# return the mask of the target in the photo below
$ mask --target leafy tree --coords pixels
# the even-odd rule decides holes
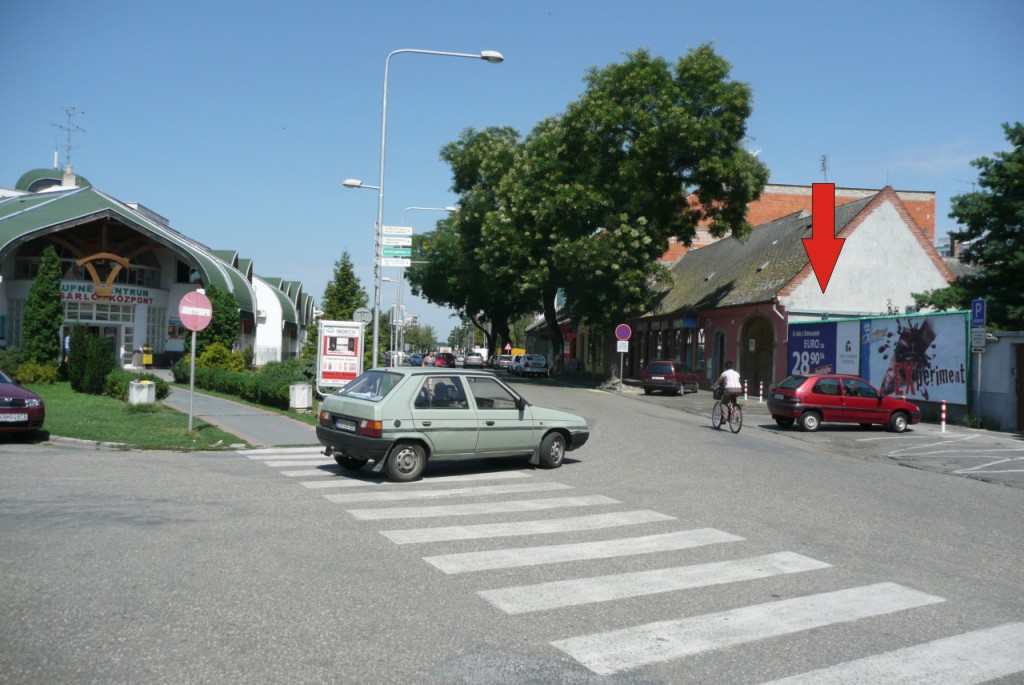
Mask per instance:
[[[38,271],[29,291],[25,306],[22,336],[24,357],[28,361],[35,361],[39,363],[51,362],[55,364],[60,361],[62,346],[61,331],[64,315],[60,287],[61,279],[59,259],[53,245],[47,245],[43,252]]]
[[[1024,271],[1024,123],[1002,125],[1012,150],[996,152],[992,158],[982,157],[971,163],[980,170],[977,186],[981,189],[952,197],[950,217],[962,224],[962,229],[949,234],[951,240],[967,243],[961,259],[978,267],[974,272],[958,277],[946,288],[913,295],[919,307],[931,306],[939,310],[970,308],[971,299],[985,298],[988,323],[990,327],[1005,330],[1020,330],[1024,325],[1024,291],[1020,274]]]
[[[84,380],[86,367],[89,356],[89,340],[90,336],[87,328],[81,324],[75,324],[72,329],[70,337],[70,343],[68,355],[68,376],[71,387],[75,392],[84,392]]]
[[[355,273],[349,252],[344,250],[339,260],[335,262],[332,280],[326,286],[321,304],[323,311],[322,317],[326,320],[337,321],[351,321],[356,309],[368,306],[368,296]]]
[[[432,326],[428,325],[408,325],[405,330],[405,340],[410,350],[417,351],[425,351],[437,348],[437,338],[436,333]]]
[[[240,315],[238,303],[233,295],[213,284],[205,286],[204,292],[211,304],[211,320],[207,327],[196,333],[196,352],[198,358],[208,346],[214,343],[220,343],[230,350],[234,347],[240,328]],[[191,334],[185,336],[185,358],[189,358],[191,351]]]

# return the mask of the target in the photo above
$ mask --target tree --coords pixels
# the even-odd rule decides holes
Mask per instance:
[[[62,343],[61,332],[64,316],[63,306],[61,298],[61,279],[59,258],[53,246],[48,244],[44,249],[37,274],[30,288],[25,305],[22,335],[22,349],[24,358],[41,364],[48,363],[59,364],[61,357]]]
[[[334,264],[333,278],[326,286],[321,304],[323,311],[322,319],[332,321],[351,321],[356,309],[368,306],[368,297],[354,270],[349,251],[344,251],[339,259]]]
[[[986,298],[987,321],[991,328],[1006,330],[1021,330],[1024,326],[1024,291],[1020,274],[1024,271],[1024,123],[1002,125],[1012,150],[996,152],[992,158],[982,156],[971,164],[979,169],[978,190],[952,197],[950,216],[962,225],[961,230],[950,232],[950,240],[966,243],[961,260],[978,267],[974,272],[958,277],[946,288],[913,295],[918,307],[933,307],[939,310],[956,309],[969,309],[972,298]]]
[[[410,349],[414,351],[425,351],[435,349],[437,342],[436,333],[431,325],[408,325],[405,330],[405,340]]]
[[[84,392],[84,378],[89,356],[89,341],[90,335],[87,328],[79,322],[73,326],[70,338],[70,345],[68,355],[68,377],[72,389],[76,392]]]
[[[210,300],[212,312],[210,323],[202,330],[196,333],[196,356],[200,356],[207,347],[214,343],[222,343],[227,349],[232,350],[237,340],[240,328],[240,315],[238,303],[233,295],[213,284],[206,286],[204,290],[206,297]],[[191,335],[187,335],[185,339],[185,356],[189,357],[191,353]]]

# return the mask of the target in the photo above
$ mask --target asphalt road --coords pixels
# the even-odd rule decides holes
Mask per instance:
[[[431,464],[422,483],[382,484],[368,472],[344,473],[310,448],[290,448],[198,454],[108,451],[57,444],[0,443],[0,674],[4,683],[608,683],[735,683],[908,682],[928,671],[935,683],[1020,683],[1024,677],[1024,565],[1018,524],[1024,517],[1024,490],[907,467],[889,458],[864,457],[750,423],[737,435],[712,429],[704,416],[610,394],[534,383],[523,390],[532,402],[585,415],[592,428],[591,441],[556,471],[536,471],[519,461]]]

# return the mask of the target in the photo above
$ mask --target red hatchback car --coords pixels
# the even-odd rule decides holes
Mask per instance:
[[[450,353],[439,353],[435,355],[435,361],[434,366],[439,367],[456,368],[456,358],[454,354]]]
[[[675,361],[651,361],[642,371],[641,383],[644,393],[649,395],[655,390],[661,390],[681,395],[687,392],[697,392],[699,384],[698,376],[685,364]]]
[[[863,379],[853,375],[792,375],[770,389],[768,408],[777,425],[788,427],[798,422],[803,429],[810,432],[817,430],[822,422],[856,423],[865,426],[880,424],[896,432],[904,432],[909,425],[919,423],[921,415],[919,407],[903,398],[883,395]]]
[[[21,387],[19,383],[0,370],[0,433],[15,432],[33,432],[42,428],[45,418],[45,408],[43,399],[35,393]]]

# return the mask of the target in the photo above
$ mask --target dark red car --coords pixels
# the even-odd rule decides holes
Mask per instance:
[[[649,362],[642,372],[641,385],[645,394],[650,395],[655,389],[681,395],[685,392],[697,392],[699,383],[698,377],[687,365],[677,361],[660,360]]]
[[[17,432],[33,432],[42,428],[45,418],[45,407],[43,399],[38,395],[20,386],[18,382],[0,370],[0,433]]]
[[[441,367],[456,368],[456,358],[454,354],[450,353],[439,353],[435,355],[435,360],[434,367]]]
[[[792,375],[771,388],[768,401],[768,409],[778,425],[788,427],[797,422],[808,432],[817,430],[822,422],[857,423],[864,427],[876,424],[886,426],[894,432],[904,432],[909,425],[919,423],[921,415],[919,406],[901,397],[883,395],[862,378],[850,375]]]

